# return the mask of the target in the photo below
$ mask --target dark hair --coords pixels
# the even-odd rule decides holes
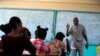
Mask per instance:
[[[0,26],[0,30],[4,32],[6,34],[10,33],[11,32],[11,28],[10,28],[9,24],[5,24],[4,26],[4,24]]]
[[[40,28],[40,26],[37,26],[37,30],[35,30],[35,40],[38,36],[38,28]]]
[[[37,26],[37,30],[35,32],[35,36],[39,38],[44,40],[47,34],[48,28],[42,28],[39,26]]]
[[[62,32],[58,32],[55,37],[55,39],[61,40],[62,41],[65,36]]]
[[[77,20],[78,21],[79,21],[78,17],[74,17],[73,21]]]
[[[11,27],[11,28],[15,29],[16,28],[16,24],[22,24],[22,23],[19,17],[14,16],[10,18],[9,24]]]
[[[28,35],[30,38],[28,39],[31,39],[31,34],[28,28],[24,27],[24,30],[26,30]]]

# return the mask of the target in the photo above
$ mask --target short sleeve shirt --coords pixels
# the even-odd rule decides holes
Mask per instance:
[[[77,26],[73,25],[70,30],[70,34],[71,34],[74,40],[83,40],[84,37],[83,34],[87,35],[86,34],[86,30],[84,26],[80,24]]]
[[[40,53],[44,53],[44,55],[48,54],[47,55],[49,54],[46,53],[49,53],[49,48],[48,47],[42,39],[36,39],[31,43],[35,46],[37,55]]]
[[[63,42],[64,41],[62,41],[55,39],[54,41],[50,42],[48,46],[49,46],[50,50],[50,55],[54,55],[61,56],[62,50],[66,49],[65,48],[65,46]]]

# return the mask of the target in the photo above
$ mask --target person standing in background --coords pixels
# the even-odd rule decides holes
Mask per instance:
[[[86,49],[88,49],[88,39],[86,34],[86,30],[84,26],[81,24],[79,24],[79,21],[77,17],[74,17],[73,21],[74,25],[70,28],[70,25],[68,23],[66,27],[67,29],[66,34],[67,36],[71,35],[73,38],[73,46],[71,46],[75,49],[72,49],[72,56],[76,56],[76,51],[78,51],[79,55],[80,56],[84,56],[83,53],[84,46],[83,39],[87,40],[86,41]]]

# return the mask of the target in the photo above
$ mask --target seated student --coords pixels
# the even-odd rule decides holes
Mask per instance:
[[[100,56],[100,44],[99,44],[96,49],[97,56]]]
[[[28,28],[24,27],[23,26],[23,30],[26,31],[28,39],[30,40],[31,38],[31,33]],[[25,53],[27,55],[31,54],[29,53],[28,53],[23,52],[23,55]],[[21,34],[22,35],[23,35],[22,31]],[[23,50],[26,51],[27,52],[27,50]]]
[[[48,44],[48,46],[50,49],[50,55],[53,56],[61,56],[62,54],[65,50],[65,44],[63,43],[63,39],[65,36],[62,32],[58,32],[56,35],[54,40]]]
[[[44,28],[46,29],[39,27],[41,26],[37,26],[37,30],[35,32],[35,37],[36,39],[32,41],[33,44],[36,48],[36,55],[39,56],[48,56],[49,54],[49,49],[45,43],[44,41],[46,37],[48,28]]]
[[[3,33],[4,31],[4,34],[6,34],[10,33],[11,29],[10,30],[9,24],[2,24],[1,26],[0,24],[0,29]],[[0,56],[2,56],[2,51],[3,53],[2,46],[2,41],[0,39]],[[9,29],[9,30],[8,31],[8,29]]]
[[[24,29],[23,31],[22,23],[19,17],[14,16],[13,18],[12,16],[9,22],[9,24],[11,28],[11,32],[8,34],[3,35],[2,38],[3,54],[3,56],[22,56],[23,51],[24,49],[28,50],[31,54],[32,56],[36,56],[36,49],[35,48],[30,41],[27,36],[27,33]],[[23,35],[20,34],[23,33]],[[7,30],[9,30],[8,28]]]

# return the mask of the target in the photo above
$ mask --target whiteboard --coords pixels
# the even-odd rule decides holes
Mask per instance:
[[[90,13],[86,12],[88,13],[84,12],[69,12],[63,11],[59,11],[57,15],[57,21],[56,28],[56,32],[62,31],[60,32],[64,32],[62,33],[66,34],[66,24],[69,23],[72,27],[73,23],[73,19],[74,17],[78,17],[79,19],[79,23],[85,26],[86,29],[89,42],[89,44],[99,44],[100,42],[100,13]],[[70,37],[66,37],[69,38],[71,40],[72,39],[71,35]]]
[[[90,44],[96,44],[100,43],[100,13],[93,13],[83,12],[79,12],[63,11],[57,11],[57,18],[55,18],[56,16],[54,18],[54,13],[55,15],[54,11],[36,10],[32,10],[16,9],[0,9],[0,25],[3,24],[4,24],[8,23],[10,18],[13,16],[19,16],[17,17],[21,18],[23,25],[23,26],[27,27],[30,31],[32,35],[32,39],[33,38],[35,37],[34,33],[36,29],[37,25],[42,25],[40,26],[44,28],[48,27],[49,28],[46,38],[47,41],[52,41],[53,35],[54,35],[53,32],[55,31],[56,33],[59,32],[63,32],[66,36],[65,32],[66,34],[66,24],[69,23],[71,25],[73,25],[73,19],[74,17],[78,17],[80,22],[79,23],[85,26],[86,30],[87,30],[87,34],[88,38]],[[54,28],[54,21],[56,24],[56,28],[55,28],[56,30],[53,30]],[[4,33],[0,31],[0,35],[1,37]],[[69,37],[65,37],[68,38],[71,40],[72,38],[71,36]],[[56,19],[56,21],[53,20]]]
[[[32,10],[23,10],[19,9],[21,10],[15,9],[0,9],[0,25],[3,24],[4,24],[8,23],[10,18],[13,16],[18,16],[21,20],[23,24],[23,26],[29,29],[31,33],[32,37],[33,40],[35,36],[34,33],[38,25],[39,25],[43,28],[47,28],[45,27],[49,28],[48,32],[47,33],[46,40],[50,40],[51,39],[53,34],[52,35],[52,31],[53,17],[53,12],[51,11],[40,11],[34,10],[36,11]],[[4,33],[3,34],[0,30],[0,35],[1,37]]]

